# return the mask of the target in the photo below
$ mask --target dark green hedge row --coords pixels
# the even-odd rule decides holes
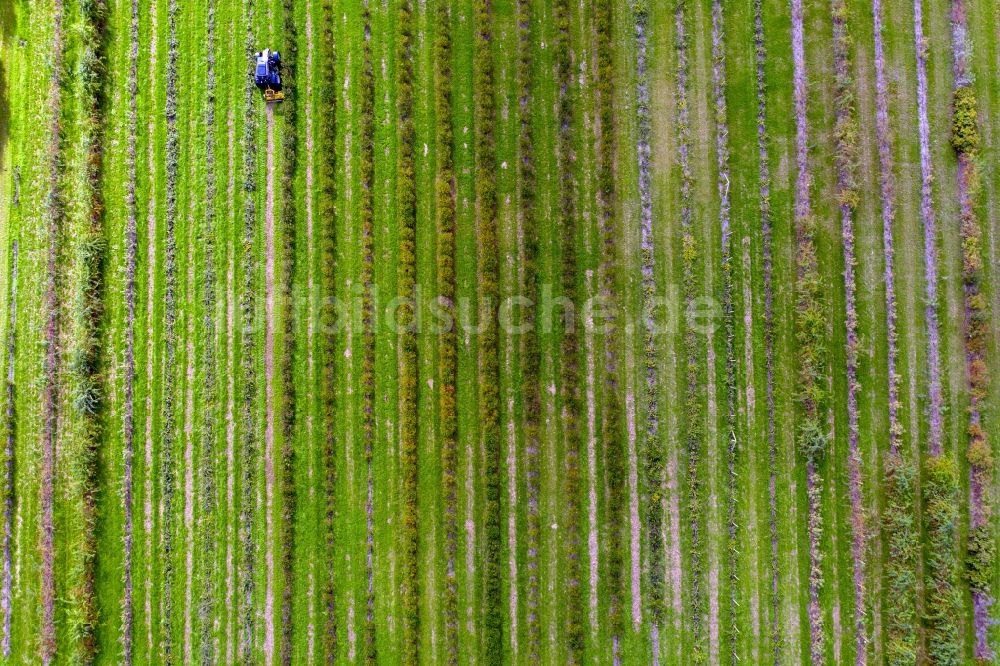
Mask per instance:
[[[580,462],[581,438],[579,423],[582,419],[579,364],[579,340],[576,325],[566,325],[564,321],[561,328],[559,381],[564,443],[566,454],[564,489],[566,501],[567,545],[567,607],[565,611],[567,662],[572,665],[580,663],[585,645],[585,596],[581,583],[583,578],[581,476]],[[557,106],[558,122],[558,161],[559,203],[556,221],[561,250],[560,285],[562,296],[572,302],[577,302],[578,286],[576,187],[573,159],[574,149],[573,123],[574,109],[574,83],[570,29],[569,0],[554,0],[554,14],[557,30],[555,43],[558,90]]]
[[[403,614],[403,661],[409,666],[419,662],[418,497],[418,342],[415,330],[416,246],[416,192],[414,156],[415,152],[414,85],[414,8],[411,0],[402,0],[398,15],[397,87],[398,134],[399,148],[397,174],[397,201],[399,213],[398,295],[401,300],[399,311],[399,356],[400,441],[404,513],[402,539],[403,543],[402,582]]]
[[[282,157],[279,196],[280,226],[277,232],[281,234],[278,310],[276,314],[282,325],[282,347],[278,354],[280,390],[279,416],[281,431],[280,471],[279,482],[281,498],[280,563],[282,574],[281,621],[279,655],[282,665],[288,666],[292,663],[293,629],[292,615],[295,584],[295,519],[297,504],[295,477],[295,446],[297,426],[297,386],[295,374],[295,359],[298,352],[296,306],[294,301],[299,193],[295,185],[298,172],[299,122],[297,90],[298,34],[294,0],[283,0],[282,85],[289,103],[283,103],[281,109],[284,119],[282,137]]]
[[[437,248],[437,276],[440,305],[453,316],[456,290],[456,253],[455,232],[456,218],[452,102],[452,47],[450,2],[438,1],[436,9],[436,27],[434,51],[435,77],[435,137],[437,168],[435,183]],[[445,546],[446,557],[444,610],[446,663],[450,666],[459,664],[459,615],[456,570],[460,532],[457,483],[458,449],[458,434],[456,392],[457,388],[457,332],[451,327],[441,333],[439,339],[439,409],[442,464],[442,492],[444,500]]]
[[[104,203],[101,191],[103,168],[105,52],[107,8],[103,0],[83,0],[80,5],[82,50],[77,67],[79,86],[78,94],[83,106],[80,134],[85,157],[84,168],[88,198],[86,217],[76,243],[75,261],[77,272],[73,309],[74,324],[70,366],[73,381],[72,406],[80,421],[80,440],[76,454],[70,458],[70,476],[74,481],[79,497],[81,542],[72,547],[70,569],[70,630],[80,661],[88,664],[96,654],[95,631],[99,621],[99,612],[95,595],[95,581],[98,566],[97,537],[99,474],[98,454],[104,429],[105,378],[103,372],[104,266],[107,246],[104,229]]]
[[[497,167],[494,128],[497,119],[492,41],[492,0],[474,0],[474,23],[476,35],[474,49],[475,180],[477,239],[477,280],[480,311],[488,314],[489,320],[482,322],[486,330],[479,336],[478,400],[479,406],[479,423],[484,454],[484,472],[486,485],[484,538],[485,546],[483,605],[484,610],[482,649],[488,666],[501,665],[505,651],[503,636],[505,608],[502,597],[504,571],[502,566],[504,544],[502,537],[503,498],[502,451],[500,420],[500,398],[499,335],[496,317],[500,294],[499,285],[500,268],[497,223],[497,198],[495,174]]]

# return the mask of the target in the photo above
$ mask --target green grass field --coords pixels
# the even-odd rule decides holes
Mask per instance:
[[[7,664],[825,664],[1000,664],[996,493],[992,444],[1000,435],[1000,392],[989,383],[1000,350],[1000,253],[1000,3],[981,0],[0,0],[0,334],[5,380],[0,477],[0,663]],[[251,77],[256,50],[279,49],[286,101],[266,106]]]

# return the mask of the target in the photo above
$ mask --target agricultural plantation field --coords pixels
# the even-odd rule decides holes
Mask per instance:
[[[686,666],[690,664],[1000,664],[997,474],[992,446],[1000,439],[1000,355],[1000,4],[995,0],[0,0],[0,504],[0,664],[589,664]],[[266,103],[254,80],[257,51],[279,50],[283,100]]]

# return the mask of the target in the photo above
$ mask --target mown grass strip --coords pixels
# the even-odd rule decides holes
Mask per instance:
[[[247,74],[245,81],[242,148],[243,156],[242,175],[243,199],[242,274],[240,298],[242,394],[240,398],[241,436],[239,459],[241,473],[239,510],[240,518],[238,533],[241,547],[238,571],[239,644],[237,654],[238,662],[246,664],[255,662],[255,620],[257,613],[254,603],[256,572],[256,545],[254,541],[254,519],[256,514],[258,451],[257,406],[258,396],[256,354],[256,308],[257,262],[254,248],[257,229],[256,193],[257,189],[257,109],[253,77]],[[249,67],[256,50],[254,33],[255,11],[254,0],[244,0],[245,40],[245,67]]]
[[[529,664],[540,664],[542,650],[539,611],[540,602],[539,555],[541,525],[539,516],[540,434],[542,422],[541,367],[542,360],[536,312],[529,308],[524,325],[526,330],[522,348],[525,437],[525,461],[527,512],[526,566],[527,570],[527,659]],[[518,153],[519,209],[524,246],[523,273],[524,277],[523,294],[536,304],[540,301],[539,269],[540,239],[537,221],[535,160],[533,152],[534,136],[532,124],[533,59],[532,54],[534,25],[530,0],[518,0],[515,8],[518,36],[517,80],[519,117]]]
[[[362,435],[366,470],[366,498],[365,505],[366,543],[365,547],[366,601],[364,628],[364,659],[366,664],[373,665],[378,662],[374,586],[374,525],[373,520],[374,484],[372,463],[376,423],[375,405],[376,397],[376,342],[374,302],[375,263],[374,182],[375,175],[374,106],[375,87],[371,41],[372,29],[369,1],[365,0],[362,7],[362,19],[364,35],[360,82],[360,111],[359,130],[361,138],[360,191],[361,262],[360,280],[362,289],[362,359],[361,382]]]
[[[62,170],[61,101],[64,54],[63,39],[64,7],[62,0],[54,0],[53,9],[52,70],[48,100],[51,117],[49,131],[47,192],[43,219],[48,236],[46,276],[45,317],[45,349],[43,393],[43,440],[39,490],[41,520],[39,545],[41,552],[41,582],[40,599],[42,607],[39,649],[39,656],[44,666],[48,666],[56,656],[54,541],[54,499],[55,459],[58,434],[60,301],[59,296],[59,247],[64,218],[62,195],[60,184]]]
[[[200,594],[197,610],[199,661],[204,666],[216,663],[214,635],[215,618],[218,611],[215,580],[218,552],[216,502],[216,460],[215,445],[218,424],[216,338],[216,305],[217,301],[216,240],[218,233],[216,215],[217,176],[215,155],[216,91],[216,0],[206,0],[206,39],[205,142],[204,164],[205,168],[204,208],[197,241],[203,250],[202,267],[202,318],[200,327],[202,376],[199,474],[200,511],[197,524]]]
[[[396,25],[399,32],[397,59],[397,105],[399,134],[398,139],[397,198],[399,210],[398,296],[401,300],[398,316],[399,330],[399,390],[400,448],[404,512],[402,533],[403,661],[409,666],[418,663],[420,651],[419,611],[418,520],[418,358],[418,343],[415,329],[416,257],[416,212],[414,88],[415,77],[414,48],[414,10],[411,0],[402,0]]]
[[[994,651],[989,641],[990,617],[996,574],[996,531],[993,518],[994,466],[993,453],[982,422],[982,404],[988,404],[988,369],[987,365],[991,315],[988,299],[982,292],[983,272],[982,230],[977,212],[982,191],[982,179],[980,169],[980,135],[978,125],[978,108],[970,64],[971,57],[966,10],[963,0],[951,0],[953,74],[952,145],[958,157],[958,189],[962,251],[962,279],[964,299],[965,361],[970,400],[968,414],[966,457],[970,467],[970,512],[965,573],[972,593],[974,638],[973,655],[978,664],[994,660]]]
[[[3,520],[2,551],[2,570],[0,574],[0,610],[3,614],[2,621],[2,636],[0,640],[0,653],[6,660],[11,655],[12,581],[12,564],[11,557],[15,495],[15,451],[17,430],[16,413],[16,389],[15,378],[18,260],[19,244],[16,238],[12,243],[9,274],[7,333],[7,347],[8,363],[5,388],[4,427],[5,446],[2,462],[3,484],[2,488]],[[18,208],[17,193],[19,175],[15,175],[15,191],[12,208]]]
[[[316,55],[319,65],[317,108],[321,109],[316,134],[318,147],[315,179],[317,184],[317,202],[316,219],[320,221],[319,238],[321,300],[319,313],[320,403],[324,506],[324,532],[326,551],[326,563],[322,588],[324,619],[322,646],[327,664],[334,664],[339,653],[336,612],[337,582],[334,572],[336,540],[336,488],[337,482],[336,451],[336,340],[332,333],[336,326],[336,313],[332,304],[336,293],[335,270],[336,244],[336,189],[337,85],[334,40],[334,14],[331,0],[324,0],[320,7],[320,40]]]
[[[835,151],[834,158],[837,174],[836,192],[840,211],[844,263],[847,397],[848,423],[848,472],[851,524],[851,545],[854,603],[855,665],[862,666],[868,662],[868,631],[865,587],[867,540],[862,491],[859,414],[858,399],[861,388],[858,377],[859,349],[854,215],[860,199],[858,180],[858,125],[850,58],[851,40],[847,25],[848,11],[845,0],[831,0],[833,30],[834,74]]]
[[[563,488],[566,496],[567,565],[566,582],[568,589],[564,628],[566,637],[568,664],[581,664],[584,655],[586,607],[582,590],[583,562],[582,552],[583,534],[582,482],[580,464],[582,440],[579,423],[582,419],[580,389],[580,350],[576,322],[564,319],[561,324],[559,382],[564,444],[566,453]],[[573,122],[575,95],[570,29],[570,9],[568,0],[555,0],[554,11],[557,31],[555,48],[558,86],[557,116],[558,128],[558,179],[559,185],[558,234],[561,239],[560,274],[560,288],[562,297],[573,303],[577,302],[578,286],[576,179],[573,162],[574,150]]]
[[[454,322],[456,287],[456,188],[453,151],[451,10],[448,1],[439,1],[436,8],[435,61],[436,175],[435,186],[437,225],[437,274],[439,303],[450,319]],[[445,661],[451,666],[459,663],[459,630],[458,586],[456,566],[460,534],[457,479],[458,457],[457,384],[458,358],[457,333],[453,325],[439,333],[439,409],[442,462],[442,495],[444,499],[445,527],[445,596],[443,606],[445,634]]]
[[[476,0],[474,7],[474,22],[476,33],[474,56],[475,176],[477,243],[476,259],[479,307],[483,332],[479,335],[478,382],[479,423],[484,461],[485,480],[483,594],[484,615],[482,634],[485,662],[489,665],[502,663],[504,650],[503,583],[502,499],[500,405],[499,333],[496,318],[499,295],[500,262],[497,251],[498,241],[497,218],[498,206],[495,177],[496,161],[496,142],[494,128],[496,120],[495,81],[492,48],[492,0]]]
[[[296,306],[294,295],[296,283],[297,230],[299,207],[299,193],[296,186],[299,141],[297,85],[298,51],[298,33],[294,0],[283,0],[282,59],[282,85],[290,103],[283,104],[282,153],[280,184],[280,287],[278,316],[281,320],[283,345],[279,352],[279,413],[281,436],[279,491],[281,496],[280,561],[282,584],[280,642],[278,648],[279,661],[285,666],[291,665],[295,624],[293,620],[293,597],[297,575],[295,564],[297,548],[295,531],[297,500],[295,477],[298,391],[295,374],[295,360],[298,352]]]
[[[740,451],[740,435],[737,424],[738,399],[737,361],[735,347],[736,325],[734,303],[734,275],[732,255],[731,202],[730,196],[729,129],[726,98],[727,86],[723,8],[721,0],[714,0],[712,4],[712,92],[715,127],[715,144],[717,176],[717,188],[719,196],[720,256],[722,271],[722,312],[725,361],[724,382],[726,409],[726,460],[727,472],[726,507],[727,540],[725,565],[729,591],[728,624],[725,628],[725,637],[729,650],[729,659],[734,663],[738,661],[739,619],[739,587],[738,572],[739,560],[738,539],[737,457]]]
[[[132,666],[134,613],[133,604],[133,545],[134,541],[133,522],[133,477],[135,406],[135,335],[137,248],[137,206],[136,187],[137,175],[138,91],[139,26],[139,1],[132,0],[130,4],[129,61],[128,87],[129,93],[127,165],[128,179],[126,194],[125,258],[125,304],[126,310],[125,337],[124,398],[122,423],[123,433],[123,464],[122,497],[124,521],[123,532],[123,589],[121,635],[120,634],[122,666]]]
[[[903,428],[900,418],[900,378],[897,368],[898,341],[894,259],[895,255],[893,227],[896,209],[896,191],[893,149],[889,123],[888,92],[883,25],[884,18],[881,0],[873,0],[875,89],[876,97],[876,138],[880,171],[879,175],[883,232],[884,278],[886,303],[889,439],[890,449],[884,462],[883,487],[885,502],[882,516],[882,527],[888,546],[883,572],[886,583],[883,594],[884,652],[887,664],[898,666],[914,663],[917,657],[917,601],[916,597],[918,538],[914,498],[915,469],[909,458],[900,452]]]

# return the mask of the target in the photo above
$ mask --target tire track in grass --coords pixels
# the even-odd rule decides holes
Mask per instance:
[[[16,503],[14,477],[15,470],[16,422],[16,396],[15,371],[18,262],[19,243],[15,238],[12,243],[9,276],[7,335],[8,363],[5,396],[5,446],[3,462],[3,490],[4,494],[3,517],[3,538],[2,589],[0,593],[0,610],[3,614],[3,633],[0,642],[0,652],[5,659],[11,656],[11,620],[13,612],[11,590],[12,582],[11,551],[12,547],[14,507]],[[13,207],[18,207],[17,196],[15,192]]]
[[[721,0],[713,0],[711,13],[712,71],[712,90],[715,127],[715,144],[718,193],[719,197],[720,255],[722,275],[722,309],[725,362],[724,383],[726,410],[726,507],[727,539],[725,571],[729,593],[728,624],[725,631],[731,662],[738,662],[739,611],[738,586],[738,567],[739,559],[738,544],[737,459],[740,449],[737,415],[738,393],[735,343],[736,327],[733,297],[734,286],[730,213],[731,208],[730,197],[729,130],[726,99],[727,81],[723,8]]]
[[[126,316],[123,418],[122,423],[124,443],[123,454],[122,503],[124,517],[123,540],[123,587],[121,637],[122,666],[132,666],[133,644],[133,496],[135,347],[137,236],[137,202],[136,198],[138,110],[139,1],[132,0],[130,4],[129,59],[128,89],[129,94],[127,164],[128,180],[126,195],[127,217],[125,231],[125,294]]]
[[[889,593],[884,596],[884,651],[886,662],[893,665],[912,664],[917,657],[916,556],[917,533],[914,529],[914,468],[900,452],[903,430],[900,418],[900,376],[897,371],[898,353],[897,312],[895,286],[895,251],[893,227],[896,209],[896,189],[892,140],[889,117],[882,0],[872,0],[873,21],[876,119],[876,140],[880,170],[879,179],[882,218],[885,298],[886,303],[889,446],[884,475],[885,499],[883,531],[887,537],[888,549],[883,571]]]
[[[485,660],[488,665],[501,663],[504,652],[503,588],[501,558],[503,550],[501,460],[499,333],[496,324],[496,308],[499,301],[499,285],[500,269],[497,251],[497,197],[494,173],[496,166],[496,143],[493,126],[496,121],[496,108],[492,43],[492,0],[476,0],[474,6],[476,33],[474,64],[475,167],[477,270],[478,297],[480,313],[490,318],[480,323],[485,329],[479,336],[478,380],[479,416],[486,486],[484,535],[483,594],[484,617],[482,635]]]
[[[978,121],[978,105],[971,68],[972,46],[968,36],[967,12],[964,0],[951,0],[953,93],[952,145],[958,157],[958,195],[963,266],[964,323],[965,363],[970,400],[968,408],[967,445],[966,456],[969,466],[969,530],[967,546],[966,575],[972,593],[974,639],[973,656],[978,663],[992,661],[995,655],[989,636],[996,571],[996,532],[993,522],[994,463],[992,452],[982,420],[982,403],[988,403],[988,348],[990,312],[988,300],[981,290],[983,271],[982,231],[977,209],[982,198],[982,177],[980,171],[980,139]]]
[[[64,6],[62,0],[54,0],[53,10],[52,69],[49,93],[49,108],[52,115],[49,128],[48,165],[49,169],[44,219],[48,235],[45,310],[45,357],[43,369],[43,420],[40,496],[41,530],[39,543],[41,552],[41,619],[39,655],[44,666],[48,666],[56,656],[54,541],[54,498],[55,458],[58,434],[59,354],[59,284],[58,275],[59,241],[63,219],[60,183],[62,157],[61,144],[61,94],[63,59],[63,34]]]
[[[226,427],[226,503],[227,513],[230,517],[237,514],[236,495],[236,425],[235,421],[236,403],[236,369],[235,365],[236,347],[235,309],[236,301],[236,243],[229,242],[228,249],[226,283],[226,338],[227,360]],[[226,535],[225,592],[227,611],[225,638],[225,653],[226,663],[234,663],[236,640],[232,618],[237,615],[235,548],[233,530],[227,525]],[[227,154],[228,164],[227,199],[230,203],[227,211],[230,220],[235,218],[235,182],[236,178],[235,157],[235,111],[230,107],[227,112]]]
[[[561,328],[559,380],[562,424],[565,451],[564,482],[563,486],[566,502],[568,542],[566,552],[566,581],[568,589],[565,628],[568,664],[582,663],[585,640],[583,595],[581,589],[583,572],[582,557],[583,512],[581,503],[582,489],[580,461],[582,443],[579,425],[582,416],[580,406],[579,339],[576,322],[564,322]],[[554,12],[556,27],[556,69],[559,89],[557,102],[559,203],[557,221],[561,243],[559,274],[561,294],[570,303],[578,302],[578,264],[576,248],[577,236],[575,155],[573,130],[574,110],[573,52],[570,34],[570,9],[568,0],[555,0]]]
[[[836,191],[840,211],[844,262],[847,401],[848,423],[848,473],[850,508],[852,573],[854,610],[855,666],[864,666],[868,661],[868,630],[865,582],[866,570],[867,531],[864,512],[859,440],[860,434],[858,398],[861,387],[858,375],[859,349],[854,215],[860,198],[857,179],[858,147],[858,127],[850,59],[851,39],[847,24],[848,9],[844,0],[831,0],[835,87],[834,110],[835,115],[834,136],[837,178]]]
[[[401,538],[403,542],[402,585],[403,625],[403,663],[412,666],[419,662],[420,651],[420,631],[419,612],[420,598],[418,561],[419,539],[418,512],[418,423],[419,377],[417,336],[412,325],[415,321],[414,300],[416,293],[416,190],[414,164],[415,142],[414,97],[415,68],[414,59],[414,12],[411,0],[402,0],[397,21],[399,36],[397,59],[398,90],[399,154],[397,193],[400,229],[398,295],[402,301],[399,310],[399,362],[400,384],[399,389],[400,447],[404,514]]]
[[[456,190],[453,151],[452,81],[451,77],[452,59],[451,14],[448,2],[438,2],[436,7],[435,70],[436,165],[437,273],[439,302],[449,317],[454,318],[456,283],[455,265],[456,259],[455,232]],[[451,666],[458,664],[460,650],[459,635],[458,585],[456,567],[459,534],[457,476],[457,451],[458,439],[456,394],[457,374],[457,334],[453,326],[439,333],[439,402],[442,467],[442,494],[444,502],[445,549],[445,585],[443,609],[445,629],[445,662]]]
[[[827,445],[825,397],[823,393],[827,371],[824,313],[825,306],[822,298],[815,243],[816,223],[813,217],[811,202],[811,177],[809,165],[809,130],[807,114],[807,87],[802,0],[791,0],[791,19],[796,140],[795,231],[796,254],[795,307],[795,336],[798,349],[798,386],[796,398],[796,441],[799,455],[805,463],[807,484],[809,560],[809,592],[808,613],[810,636],[810,658],[815,665],[825,662],[826,640],[820,597],[823,586],[821,539],[823,517],[821,503],[823,481],[818,468],[823,459]]]

